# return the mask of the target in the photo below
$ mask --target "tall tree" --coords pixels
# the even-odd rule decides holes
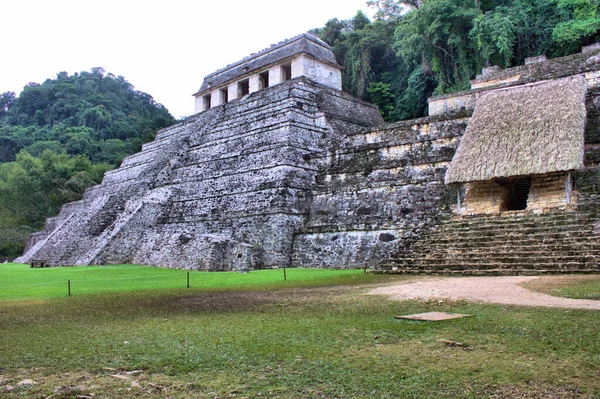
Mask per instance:
[[[0,94],[0,257],[14,257],[22,251],[28,234],[40,228],[46,218],[57,213],[63,204],[79,199],[86,188],[101,181],[104,172],[115,166],[127,155],[136,152],[143,143],[152,140],[156,131],[173,123],[174,119],[162,105],[156,103],[150,95],[138,91],[122,77],[108,74],[101,68],[95,68],[88,72],[83,72],[72,75],[62,72],[40,84],[30,82],[18,96],[11,92]]]
[[[480,13],[474,0],[428,0],[419,8],[409,12],[399,24],[396,30],[396,44],[398,53],[405,61],[414,65],[422,64],[425,70],[430,68],[435,73],[438,83],[436,93],[441,93],[468,88],[470,79],[475,68],[475,61],[474,52],[469,39],[473,19]]]
[[[569,52],[583,45],[587,45],[600,40],[600,0],[558,0],[558,5],[562,11],[566,13],[568,19],[557,24],[552,33],[554,40]]]
[[[13,92],[6,92],[1,94],[0,95],[0,120],[5,116],[8,110],[14,103],[16,99],[16,94]]]
[[[142,143],[151,140],[156,130],[174,123],[174,119],[162,105],[156,103],[150,95],[135,90],[133,86],[122,77],[108,74],[101,68],[94,68],[89,72],[81,72],[70,76],[65,72],[60,72],[55,79],[48,79],[43,84],[31,83],[26,86],[17,98],[6,93],[0,97],[0,123],[14,127],[35,128],[32,136],[34,141],[49,141],[58,142],[72,154],[84,154],[94,161],[107,161],[105,156],[98,157],[99,149],[106,146],[105,140],[121,140],[127,151],[118,153],[121,157],[113,157],[109,162],[117,164],[128,151],[136,151]],[[81,132],[85,127],[85,133],[94,145],[81,145],[82,134],[73,135],[73,132]],[[3,156],[0,160],[13,160],[20,146],[13,146],[14,150],[10,157]],[[2,109],[2,103],[9,104]],[[0,141],[4,137],[0,131]]]

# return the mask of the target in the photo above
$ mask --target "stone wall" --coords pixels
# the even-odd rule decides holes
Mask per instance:
[[[531,176],[531,184],[528,197],[526,210],[536,213],[545,212],[554,209],[564,209],[575,204],[577,200],[577,192],[572,192],[568,202],[566,187],[566,179],[570,179],[569,173],[551,173],[551,174]],[[495,181],[488,181],[484,182],[475,182],[465,184],[464,191],[464,197],[461,203],[460,215],[467,215],[488,214],[497,213],[508,210],[508,204],[510,196],[508,185],[501,185]]]
[[[461,202],[461,208],[459,212],[461,215],[495,213],[507,210],[506,203],[509,196],[508,188],[500,185],[494,181],[488,181],[484,182],[475,182],[465,184],[464,193],[464,198]]]
[[[577,201],[600,193],[600,73],[600,60],[594,52],[567,57],[562,71],[552,59],[507,72],[495,68],[479,80],[494,84],[470,91],[431,99],[431,117],[384,125],[377,108],[304,76],[262,89],[255,79],[249,94],[237,99],[230,86],[227,102],[217,90],[211,101],[211,108],[157,134],[155,141],[144,145],[141,152],[126,158],[118,169],[106,173],[102,184],[88,189],[81,200],[65,205],[58,216],[48,219],[44,230],[31,236],[22,262],[41,260],[51,265],[133,263],[202,270],[237,270],[275,267],[354,268],[368,266],[381,271],[400,270],[407,264],[415,271],[427,256],[423,240],[456,212],[457,188],[444,185],[444,175],[468,123],[478,93],[489,88],[573,73],[585,73],[588,81],[585,170],[572,173]],[[500,186],[491,182],[469,184],[461,191],[465,213],[499,212],[506,194]],[[564,173],[533,178],[529,208],[565,207]],[[242,62],[218,73],[223,75],[221,83],[244,74]],[[328,74],[327,67],[312,71],[309,57],[303,56],[302,74]],[[278,77],[279,68],[268,75],[270,80]],[[520,79],[511,80],[516,70]]]
[[[497,67],[488,68],[484,69],[484,73],[471,82],[471,90],[455,93],[451,93],[429,98],[429,115],[439,115],[443,114],[470,111],[474,108],[477,98],[481,93],[489,90],[560,78],[580,74],[586,78],[590,90],[594,90],[600,87],[600,46],[590,46],[583,49],[581,53],[555,59],[547,59],[543,58],[525,65],[504,69]]]
[[[182,268],[221,270],[236,267],[281,267],[290,265],[293,234],[302,228],[310,211],[312,191],[318,167],[310,162],[311,157],[334,142],[339,142],[345,133],[383,122],[376,107],[303,78],[299,78],[249,95],[243,98],[206,111],[158,134],[155,141],[144,146],[141,152],[125,159],[121,167],[106,174],[103,183],[88,190],[81,201],[64,206],[59,216],[48,224],[44,232],[32,240],[22,261],[38,258],[47,259],[49,264],[97,264],[130,262]]]
[[[322,267],[349,268],[378,266],[390,262],[396,252],[402,252],[441,215],[448,213],[451,197],[443,182],[446,167],[453,155],[468,119],[425,118],[366,130],[350,135],[342,145],[331,149],[328,153],[315,156],[313,161],[319,168],[317,183],[306,226],[295,235],[292,265],[298,267]]]
[[[567,194],[566,185],[566,180],[569,179],[569,186],[571,183],[570,176],[566,173],[554,173],[541,176],[533,176],[531,180],[531,186],[527,204],[527,209],[536,212],[543,212],[552,209],[556,209],[560,208],[565,209],[569,206],[574,205],[576,201],[576,195],[571,193]]]

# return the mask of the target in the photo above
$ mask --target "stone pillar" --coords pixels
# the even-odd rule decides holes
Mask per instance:
[[[277,65],[272,67],[269,70],[269,86],[271,87],[281,83],[281,66]]]
[[[215,90],[211,92],[211,108],[222,104],[222,101],[221,96],[219,90]]]
[[[205,111],[213,106],[213,100],[216,98],[213,98],[214,92],[210,92],[212,93],[205,93],[204,95],[198,96],[195,97],[195,111],[196,113]],[[208,106],[207,102],[210,102],[210,106]],[[206,100],[209,98],[211,100]]]
[[[228,95],[229,101],[233,100],[238,98],[237,91],[237,83],[232,83],[227,87],[228,91]]]
[[[249,93],[251,93],[259,91],[260,87],[259,86],[259,78],[258,74],[254,74],[249,77]]]
[[[291,78],[293,79],[299,76],[304,76],[305,74],[305,59],[304,55],[299,56],[293,59],[291,64],[292,74]]]
[[[229,101],[228,94],[228,87],[226,87],[218,90],[219,96],[219,102],[220,104],[224,104],[228,102]]]
[[[195,96],[195,113],[198,113],[203,111],[202,106],[203,108],[203,97],[201,96]]]

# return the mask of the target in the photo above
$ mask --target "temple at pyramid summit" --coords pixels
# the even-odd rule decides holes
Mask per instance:
[[[101,184],[88,189],[81,200],[64,205],[58,216],[48,219],[43,230],[30,236],[25,253],[16,261],[41,266],[131,263],[197,270],[245,270],[284,267],[335,268],[369,268],[382,273],[499,274],[600,272],[600,45],[585,46],[581,53],[551,60],[543,56],[527,59],[525,65],[507,69],[487,67],[471,83],[471,90],[430,98],[428,117],[385,124],[377,107],[342,92],[342,73],[328,44],[309,34],[302,34],[267,48],[206,76],[194,97],[197,114],[158,132],[154,141],[144,145],[139,153],[127,157],[118,168],[106,173]]]

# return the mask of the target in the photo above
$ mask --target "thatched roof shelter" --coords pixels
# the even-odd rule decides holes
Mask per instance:
[[[511,88],[494,90],[482,94],[477,100],[473,115],[445,176],[446,184],[489,180],[498,177],[520,176],[583,169],[584,151],[584,135],[586,119],[585,97],[587,90],[587,84],[584,76],[578,75],[566,78]]]

